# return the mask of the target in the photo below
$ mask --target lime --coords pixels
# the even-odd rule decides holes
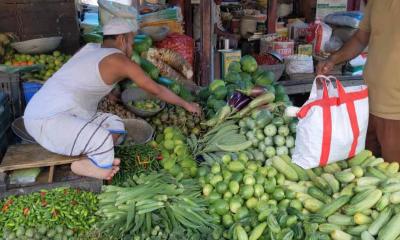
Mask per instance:
[[[213,186],[209,184],[206,184],[203,188],[203,195],[207,197],[208,196],[210,195],[213,189]]]
[[[62,55],[61,54],[60,51],[54,51],[53,54],[54,57],[58,57]]]
[[[278,208],[284,210],[285,210],[289,207],[290,201],[289,199],[285,199],[281,200],[278,204]]]
[[[217,214],[211,214],[211,218],[213,223],[215,224],[219,224],[221,221],[221,217]]]
[[[240,172],[236,172],[232,174],[232,178],[230,179],[237,181],[237,182],[241,182],[243,178],[243,174]]]
[[[258,167],[256,163],[254,162],[248,162],[247,165],[247,170],[254,171],[254,172],[257,171]]]
[[[232,215],[228,213],[228,214],[223,215],[222,220],[223,225],[228,228],[229,227],[233,224],[234,220],[233,222],[233,218]]]
[[[268,206],[268,201],[266,200],[259,200],[257,203],[256,208],[255,206],[255,210],[259,213],[263,212],[265,210],[270,208],[269,204]]]
[[[232,177],[232,173],[230,171],[224,170],[223,169],[222,173],[224,180],[225,181],[229,181]]]
[[[171,140],[165,140],[163,144],[164,147],[168,150],[173,150],[175,146],[174,147],[174,142]]]
[[[190,175],[192,178],[196,177],[197,173],[197,166],[193,166],[191,167],[190,168]]]
[[[266,193],[265,193],[261,195],[260,200],[267,200],[265,201],[269,200],[269,195]]]
[[[216,191],[221,194],[224,194],[226,192],[228,188],[228,184],[226,182],[222,181],[221,181],[217,183],[216,187]]]
[[[226,154],[222,157],[222,158],[223,163],[226,165],[232,160],[230,155]]]
[[[175,135],[171,132],[169,132],[165,134],[164,138],[167,140],[172,140],[174,136]]]
[[[229,182],[229,191],[233,194],[235,195],[239,193],[239,191],[240,187],[238,182],[234,180],[233,180]]]
[[[214,176],[210,179],[210,183],[214,186],[216,186],[218,182],[223,181],[223,177],[220,175],[216,175]]]
[[[266,179],[265,177],[257,173],[255,177],[256,177],[256,183],[258,184],[262,184],[260,185],[264,184],[264,183]]]
[[[211,168],[211,172],[214,174],[220,173],[221,169],[220,165],[218,163],[214,163]]]
[[[278,201],[279,201],[285,198],[285,194],[283,189],[281,188],[276,188],[274,192],[273,193],[273,199],[277,200]]]
[[[254,195],[257,197],[261,197],[264,192],[264,187],[260,184],[255,184],[254,187]]]
[[[176,162],[175,158],[168,158],[162,161],[163,165],[163,166],[166,170],[170,170],[174,167]]]
[[[246,201],[246,205],[248,209],[252,209],[255,208],[258,202],[258,200],[256,198],[252,197],[250,198]]]
[[[244,199],[248,199],[252,197],[254,193],[254,189],[252,185],[244,185],[244,186],[240,188],[240,194]]]
[[[234,198],[230,199],[230,204],[229,202],[230,207],[230,211],[233,213],[237,213],[240,208],[242,205],[242,204],[241,200],[237,197],[232,197]]]
[[[166,127],[163,132],[164,134],[171,133],[173,134],[174,130],[172,127]]]
[[[208,197],[208,201],[211,203],[215,202],[216,200],[221,199],[221,195],[218,193],[214,191],[213,192],[212,191]]]
[[[257,171],[258,173],[265,177],[267,176],[268,172],[268,168],[266,167],[259,167]]]
[[[208,171],[207,167],[203,166],[202,165],[199,169],[198,167],[198,176],[202,177],[206,175],[208,172]]]
[[[254,185],[256,181],[254,177],[251,175],[245,175],[243,179],[244,184],[249,185]]]
[[[174,140],[174,144],[177,145],[183,145],[184,143],[182,140],[178,139],[179,140]]]
[[[228,191],[224,193],[223,198],[223,199],[228,200],[232,198],[233,196],[234,195],[230,192]]]
[[[240,221],[240,220],[245,218],[249,215],[249,211],[245,206],[244,208],[243,206],[239,208],[237,212],[234,216],[235,221]]]
[[[217,214],[221,216],[226,214],[227,212],[228,214],[229,209],[229,205],[226,200],[221,199],[216,200],[213,204],[214,209],[215,209]]]
[[[238,159],[243,162],[247,162],[249,159],[247,154],[243,152],[241,152],[240,154],[239,152]]]

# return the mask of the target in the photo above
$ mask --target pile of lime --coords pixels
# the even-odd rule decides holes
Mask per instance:
[[[133,101],[132,104],[133,106],[138,109],[146,111],[156,111],[160,110],[160,103],[158,100],[146,99],[147,100]]]
[[[161,163],[164,169],[178,179],[194,177],[197,175],[197,166],[193,156],[192,156],[186,143],[184,134],[177,128],[172,127],[168,127],[164,129],[163,134],[159,134],[156,139],[158,147],[161,151],[162,160]]]
[[[10,58],[5,61],[5,65],[10,66],[28,66],[38,64],[44,65],[43,69],[37,72],[31,73],[31,77],[38,80],[46,80],[49,78],[65,64],[71,57],[71,56],[63,54],[59,51],[55,51],[51,54],[36,54],[32,55],[24,54],[14,54],[10,56]]]

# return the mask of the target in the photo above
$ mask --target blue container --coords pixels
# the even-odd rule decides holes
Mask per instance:
[[[38,92],[43,85],[44,84],[33,82],[24,82],[23,84],[23,88],[25,101],[26,105],[36,93],[37,92]]]

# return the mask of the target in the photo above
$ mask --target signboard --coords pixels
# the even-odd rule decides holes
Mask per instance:
[[[319,0],[317,1],[316,12],[316,19],[322,19],[327,15],[336,12],[347,11],[347,8],[348,0]]]

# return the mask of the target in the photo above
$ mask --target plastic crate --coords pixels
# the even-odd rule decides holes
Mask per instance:
[[[28,103],[31,99],[40,89],[43,85],[44,84],[33,82],[25,82],[21,85],[23,85],[23,89],[25,101],[26,104],[28,104]]]
[[[0,91],[4,92],[8,97],[8,104],[10,105],[11,109],[12,119],[14,119],[18,117],[23,115],[24,106],[21,93],[20,79],[20,75],[18,74],[12,74],[0,72]]]

